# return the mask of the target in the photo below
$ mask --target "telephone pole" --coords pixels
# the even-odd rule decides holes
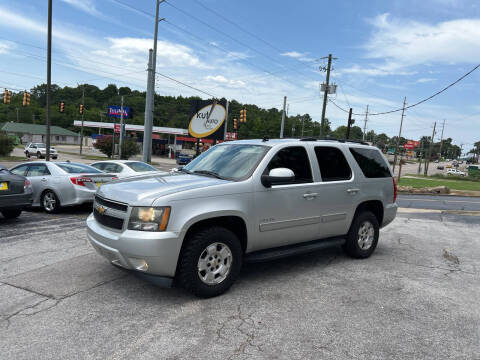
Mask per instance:
[[[83,138],[84,120],[84,94],[85,96],[84,89],[85,85],[83,83],[82,88],[82,112],[81,116],[82,116],[81,122],[81,126],[80,145],[80,155],[82,155],[83,145]]]
[[[404,99],[402,111],[400,127],[395,149],[394,161],[393,166],[393,172],[395,172],[395,168],[397,160],[399,143],[401,135],[403,123],[405,109],[406,103],[406,97],[405,95]]]
[[[367,104],[365,116],[364,122],[363,137],[363,141],[365,141],[366,137],[366,130],[367,126],[368,116],[369,105]]]
[[[47,44],[47,77],[46,100],[46,158],[45,156],[46,161],[50,161],[50,103],[51,81],[51,59],[52,25],[52,0],[48,0],[48,21]]]
[[[145,106],[144,130],[143,143],[143,147],[142,162],[151,162],[151,156],[150,154],[152,141],[153,117],[151,112],[151,108],[150,95],[152,84],[151,79],[153,76],[152,61],[153,55],[153,51],[151,48],[149,51],[149,60],[147,72],[147,92]]]
[[[425,158],[424,173],[424,175],[428,175],[428,169],[431,156],[432,149],[434,141],[435,132],[436,126],[436,122],[434,122],[434,125],[431,140],[430,145],[429,143],[428,157]]]
[[[122,159],[122,149],[124,130],[124,119],[123,115],[124,107],[124,97],[122,94],[121,99],[121,110],[120,127],[119,146],[119,159]]]
[[[440,157],[442,157],[442,153],[443,139],[443,135],[445,123],[446,120],[444,119],[443,121],[441,134],[440,143]]]
[[[350,129],[353,122],[352,121],[352,110],[354,109],[350,108],[349,111],[348,120],[346,136],[346,140],[348,140],[350,135]]]
[[[301,136],[303,139],[304,133],[304,116],[302,116],[302,127]]]
[[[284,96],[283,108],[282,115],[281,125],[280,134],[280,138],[283,138],[284,134],[285,114],[286,116],[286,102],[287,98],[288,97]]]
[[[326,79],[324,95],[323,102],[322,113],[321,122],[320,133],[320,137],[324,136],[323,135],[325,123],[325,118],[326,108],[328,97],[329,87],[330,75],[332,59],[332,54],[328,54],[328,63],[326,71]]]

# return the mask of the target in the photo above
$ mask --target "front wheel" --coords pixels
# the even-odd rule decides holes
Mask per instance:
[[[57,213],[60,208],[60,202],[58,198],[54,192],[50,190],[46,190],[42,195],[41,200],[41,204],[46,213]]]
[[[21,215],[22,210],[20,209],[13,209],[9,210],[5,210],[1,211],[2,215],[7,219],[12,219],[16,218]]]
[[[345,252],[350,256],[356,258],[367,258],[373,253],[377,245],[379,236],[379,224],[375,215],[369,211],[364,211],[356,215],[349,231],[344,248]]]
[[[42,154],[39,152],[37,152],[37,158],[41,159],[42,158]]]
[[[26,153],[26,157],[29,158],[31,157],[29,156],[31,156],[29,152],[27,151]]]
[[[186,240],[187,242],[179,258],[178,277],[179,283],[183,287],[197,296],[206,298],[220,295],[229,289],[239,275],[242,263],[243,252],[239,240],[236,235],[229,230],[221,227],[210,227],[198,231]]]

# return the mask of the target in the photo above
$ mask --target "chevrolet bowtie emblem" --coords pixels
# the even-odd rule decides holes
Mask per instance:
[[[99,205],[100,206],[97,206],[96,210],[97,210],[99,214],[104,215],[106,211],[106,210],[103,206]]]

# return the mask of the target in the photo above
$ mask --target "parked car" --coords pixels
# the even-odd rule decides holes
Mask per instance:
[[[189,163],[192,159],[192,156],[187,154],[184,154],[180,153],[177,158],[176,163],[179,165],[185,165]]]
[[[81,204],[93,201],[96,190],[103,184],[117,178],[116,176],[104,173],[93,167],[84,164],[72,162],[56,162],[36,161],[19,165],[11,169],[11,172],[17,175],[26,176],[31,183],[33,190],[33,200],[32,207],[40,206],[48,213],[58,212],[61,207]]]
[[[270,140],[229,141],[215,146],[200,155],[179,171],[164,175],[155,175],[120,180],[101,186],[95,197],[94,210],[87,220],[87,236],[94,248],[112,264],[131,270],[166,286],[171,285],[174,278],[185,288],[201,297],[216,296],[226,291],[239,275],[243,261],[260,261],[317,250],[325,247],[342,245],[348,255],[358,258],[368,258],[376,248],[380,229],[394,220],[397,210],[397,187],[388,163],[378,148],[355,143],[334,141]]]
[[[466,173],[457,169],[448,169],[447,171],[447,175],[453,175],[462,176],[466,176]]]
[[[31,184],[29,180],[22,176],[14,174],[4,167],[0,165],[0,211],[5,218],[12,219],[19,216],[24,208],[30,206],[32,203],[33,195]]]
[[[450,164],[446,164],[445,167],[450,169],[451,167],[452,169],[452,165]]]
[[[159,170],[148,164],[144,162],[139,161],[127,160],[109,160],[107,161],[101,161],[91,164],[91,166],[106,173],[113,174],[119,178],[148,174],[154,172],[159,172]]]
[[[31,156],[35,156],[39,159],[41,158],[45,158],[46,154],[46,145],[43,143],[28,143],[25,147],[24,151],[27,158],[30,158]],[[50,155],[52,159],[56,159],[58,158],[58,154],[57,150],[53,147],[51,145],[50,150]]]
[[[444,170],[444,166],[442,165],[438,165],[437,168],[439,170]]]
[[[433,162],[435,163],[439,163],[439,160],[438,159]]]

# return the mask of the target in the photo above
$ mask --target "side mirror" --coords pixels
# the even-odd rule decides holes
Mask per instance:
[[[290,169],[286,168],[277,168],[270,170],[268,175],[261,175],[261,181],[264,186],[268,188],[273,185],[288,184],[295,180],[295,176],[294,172]]]

